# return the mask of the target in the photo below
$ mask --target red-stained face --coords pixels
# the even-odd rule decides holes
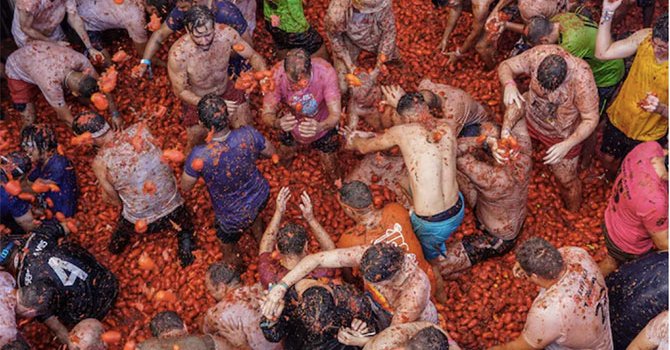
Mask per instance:
[[[667,61],[668,59],[668,44],[667,42],[663,42],[661,39],[657,38],[653,38],[652,41],[652,45],[656,59],[659,61]]]
[[[214,22],[211,22],[199,27],[192,28],[189,33],[191,38],[195,44],[206,51],[210,48],[213,41],[215,32],[214,27]]]

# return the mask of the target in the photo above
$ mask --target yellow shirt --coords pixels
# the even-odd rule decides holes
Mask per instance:
[[[661,103],[668,104],[668,61],[659,64],[656,60],[651,42],[651,34],[640,45],[629,73],[618,95],[608,110],[608,115],[612,124],[630,138],[640,141],[651,141],[656,140],[664,136],[668,129],[668,121],[659,114],[645,111],[639,106],[639,102],[646,98],[647,92],[652,92],[657,95]]]

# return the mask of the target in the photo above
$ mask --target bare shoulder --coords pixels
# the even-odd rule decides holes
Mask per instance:
[[[168,58],[171,62],[172,60],[179,61],[184,61],[186,56],[186,52],[188,51],[188,34],[185,34],[176,41],[174,43],[171,47],[168,53]]]

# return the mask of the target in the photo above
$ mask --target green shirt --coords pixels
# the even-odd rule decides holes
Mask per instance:
[[[264,6],[263,8],[265,20],[271,23],[271,16],[274,15],[278,16],[280,20],[280,24],[278,28],[289,33],[302,33],[308,30],[309,24],[305,18],[302,4],[302,0],[273,0],[275,1],[264,0]]]
[[[625,73],[625,69],[623,59],[619,59],[606,61],[602,61],[595,58],[595,49],[597,33],[597,25],[586,17],[573,13],[563,13],[553,17],[551,21],[555,23],[559,23],[561,27],[559,40],[558,44],[575,56],[583,59],[591,66],[597,87],[610,87],[616,85],[623,77]]]

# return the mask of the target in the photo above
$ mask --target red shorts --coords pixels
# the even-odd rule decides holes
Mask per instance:
[[[25,81],[8,78],[8,85],[10,92],[11,99],[14,104],[23,104],[30,103],[37,94],[39,90],[37,86],[33,84],[25,82]]]
[[[189,104],[182,101],[182,111],[183,115],[182,120],[182,125],[187,128],[191,127],[198,124],[199,120],[197,107]],[[227,101],[232,101],[238,103],[243,103],[247,100],[244,91],[235,89],[233,80],[229,79],[226,87],[226,91],[220,96]]]
[[[529,133],[531,137],[539,141],[548,148],[565,140],[561,139],[547,136],[537,131],[532,125],[532,124],[527,122],[527,128]],[[582,142],[572,148],[566,155],[564,158],[567,159],[572,159],[577,157],[581,154],[582,148]]]

